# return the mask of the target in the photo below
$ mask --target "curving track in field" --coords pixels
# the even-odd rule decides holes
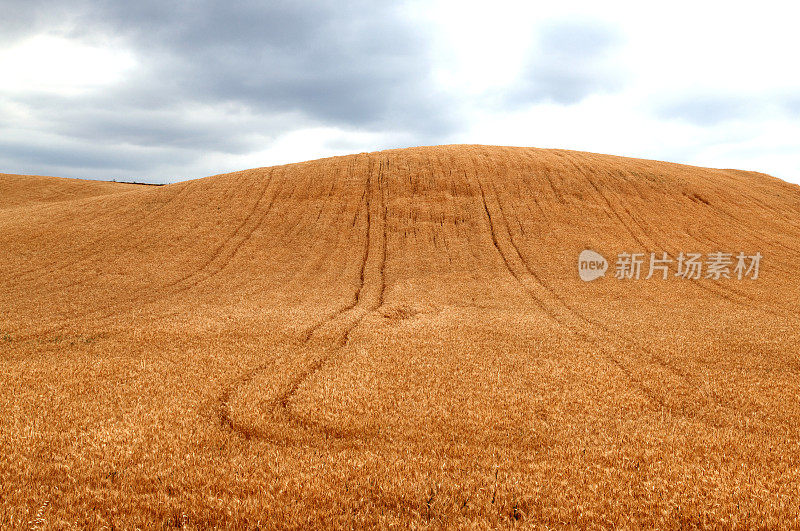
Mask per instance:
[[[86,326],[102,327],[144,313],[158,318],[178,308],[189,313],[197,305],[297,310],[286,323],[306,361],[263,403],[278,426],[259,426],[243,419],[234,406],[244,390],[268,375],[272,361],[256,364],[226,383],[216,399],[216,420],[227,434],[286,443],[293,429],[303,433],[303,442],[354,435],[297,412],[296,399],[338,368],[337,363],[360,338],[381,333],[380,312],[408,300],[440,307],[506,308],[552,324],[566,340],[594,353],[655,411],[715,428],[757,427],[729,396],[703,388],[701,377],[683,364],[675,352],[641,339],[642,328],[609,319],[603,310],[624,292],[608,278],[593,286],[581,285],[573,268],[578,251],[591,246],[609,256],[618,251],[667,252],[673,258],[681,251],[760,251],[766,257],[762,283],[695,281],[677,285],[676,299],[685,305],[713,301],[722,312],[749,312],[768,322],[796,323],[799,309],[791,273],[800,256],[800,191],[766,176],[566,151],[476,146],[446,146],[354,155],[223,175],[159,188],[114,191],[21,210],[0,211],[0,225],[7,235],[0,242],[12,258],[1,271],[0,302],[10,310],[2,325],[26,341]],[[640,290],[642,298],[654,299],[668,292],[657,284],[641,282],[624,289]],[[687,409],[687,401],[702,405]],[[20,302],[23,293],[33,302]]]
[[[649,402],[652,409],[721,429],[748,423],[732,402],[711,390],[696,399],[709,404],[708,410],[692,411],[672,402],[669,389],[647,381],[639,375],[642,369],[671,377],[683,390],[696,395],[702,383],[697,377],[671,358],[670,353],[651,348],[631,334],[623,332],[581,310],[570,294],[563,294],[538,270],[541,266],[525,251],[538,244],[533,235],[542,230],[525,230],[534,215],[537,223],[548,223],[545,213],[557,213],[559,206],[566,206],[565,193],[553,178],[545,173],[544,181],[552,194],[553,202],[529,189],[522,178],[512,183],[503,180],[508,171],[498,167],[498,160],[506,164],[516,153],[494,160],[477,150],[460,161],[444,160],[438,152],[426,162],[433,177],[441,179],[440,185],[448,190],[450,199],[445,209],[455,221],[460,215],[474,223],[468,233],[461,232],[462,226],[439,219],[437,229],[426,243],[431,256],[444,255],[451,266],[454,261],[471,263],[467,270],[498,257],[505,273],[514,280],[529,299],[532,311],[540,313],[562,328],[564,334],[595,349],[610,364]],[[387,229],[390,218],[402,218],[402,211],[388,213],[392,189],[402,195],[402,185],[407,183],[413,194],[416,180],[423,181],[429,177],[423,173],[392,171],[392,159],[382,158],[369,162],[358,211],[352,220],[363,219],[358,280],[352,298],[305,330],[301,337],[307,347],[319,346],[321,352],[310,365],[287,384],[282,392],[269,402],[269,407],[280,413],[278,418],[287,425],[315,431],[322,441],[330,437],[347,437],[349,433],[294,414],[292,400],[322,370],[335,371],[334,362],[351,343],[351,335],[367,315],[378,310],[384,303],[387,291],[386,254],[403,255],[402,251],[389,248]],[[583,166],[574,154],[558,154],[574,172],[575,179],[570,185],[583,188],[612,220],[618,233],[627,236],[641,251],[666,250],[672,255],[672,248],[661,246],[657,235],[645,229],[630,208],[618,209],[596,180],[602,179]],[[274,429],[262,429],[238,423],[228,404],[238,388],[248,384],[268,366],[259,366],[243,375],[226,389],[220,398],[220,422],[226,428],[247,438],[270,439]],[[692,283],[694,287],[731,303],[782,317],[793,316],[759,303],[747,295],[737,298],[738,292],[728,286],[699,281]],[[411,216],[411,233],[401,232],[399,242],[406,245],[419,243],[413,210]],[[458,188],[468,203],[459,206],[453,199],[459,195]],[[710,412],[727,411],[723,419]]]

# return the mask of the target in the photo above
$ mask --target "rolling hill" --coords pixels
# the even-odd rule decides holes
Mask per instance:
[[[784,527],[798,524],[800,479],[800,188],[761,173],[706,168],[564,150],[461,145],[388,150],[243,171],[157,187],[0,174],[0,368],[4,385],[0,391],[0,521],[14,525],[150,527],[157,525],[257,527],[506,525]],[[578,254],[589,248],[609,261],[605,276],[586,283],[578,275]],[[698,279],[676,275],[679,262],[694,252],[705,262]],[[641,278],[615,278],[625,253],[642,258]],[[713,255],[728,252],[727,276],[708,275]],[[736,271],[738,254],[761,257],[759,270]],[[646,278],[656,257],[669,269]]]

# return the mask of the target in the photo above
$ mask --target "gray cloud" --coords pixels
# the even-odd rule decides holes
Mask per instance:
[[[757,108],[763,108],[762,102],[752,100],[739,96],[715,96],[699,94],[694,94],[683,97],[657,107],[657,113],[660,118],[682,120],[699,126],[714,126],[732,120],[744,118],[753,114]]]
[[[310,124],[309,120],[295,114],[265,113],[253,114],[248,107],[231,103],[217,105],[212,111],[205,107],[196,107],[176,101],[166,105],[139,106],[123,97],[118,97],[115,91],[97,97],[89,98],[73,98],[46,96],[28,96],[17,100],[36,110],[43,127],[49,132],[77,141],[82,140],[94,142],[99,139],[108,144],[207,150],[236,154],[242,154],[261,147],[258,143],[280,132]]]
[[[158,149],[164,147],[242,153],[254,148],[254,139],[271,138],[308,125],[323,125],[355,130],[410,133],[421,139],[434,138],[453,129],[455,121],[441,95],[433,92],[429,35],[388,3],[368,2],[224,1],[177,2],[108,0],[94,1],[43,0],[27,2],[10,1],[13,15],[0,22],[0,29],[21,38],[26,27],[29,33],[49,31],[88,41],[114,38],[134,50],[140,65],[134,75],[121,85],[92,96],[62,98],[21,96],[15,102],[26,106],[39,122],[48,124],[48,130],[72,139]],[[43,166],[61,161],[66,170],[80,162],[57,151],[30,151]],[[19,159],[25,152],[1,144],[0,155]],[[222,111],[198,116],[202,108]],[[122,167],[137,169],[129,160]]]
[[[195,155],[190,151],[166,148],[145,148],[128,145],[118,145],[92,142],[76,142],[68,139],[48,137],[46,138],[29,138],[22,140],[0,139],[0,160],[5,167],[16,168],[18,172],[29,174],[48,174],[52,170],[70,170],[58,176],[94,178],[116,178],[125,179],[145,175],[155,165],[189,163]]]
[[[0,45],[6,45],[26,36],[36,33],[45,29],[54,30],[59,30],[64,28],[71,18],[71,11],[68,3],[58,0],[3,0],[3,15],[0,19]]]
[[[720,125],[737,120],[745,120],[760,118],[788,116],[800,114],[800,98],[794,93],[779,92],[769,94],[758,93],[754,94],[734,94],[724,95],[703,93],[697,94],[684,94],[655,105],[655,114],[660,118],[670,120],[678,120],[704,127]]]
[[[785,98],[783,103],[784,107],[790,114],[800,116],[800,98],[797,94],[793,94]]]
[[[125,34],[148,59],[152,69],[148,81],[179,89],[181,95],[201,102],[238,101],[264,111],[301,111],[325,123],[380,127],[389,125],[418,128],[422,124],[445,119],[430,102],[429,49],[428,37],[387,4],[368,2],[239,2],[233,10],[229,2],[207,1],[181,4],[178,9],[165,2],[104,2],[102,9],[86,12],[77,27],[106,27],[112,34]],[[386,123],[388,118],[410,116],[406,123]],[[390,110],[398,107],[406,111],[393,116]]]
[[[511,107],[549,101],[567,105],[576,103],[593,93],[615,90],[622,85],[621,74],[612,67],[608,57],[620,43],[617,33],[611,28],[592,21],[566,21],[551,23],[542,31],[537,46],[519,83],[507,96],[506,101]]]

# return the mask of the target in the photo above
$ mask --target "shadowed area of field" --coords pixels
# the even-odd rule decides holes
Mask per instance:
[[[157,187],[1,175],[0,200],[0,412],[0,522],[11,525],[148,527],[165,525],[250,527],[504,525],[790,527],[800,518],[800,281],[800,188],[766,175],[560,150],[474,146],[443,146],[375,152],[239,172]],[[763,255],[758,279],[645,277],[650,254],[711,253],[717,251]],[[586,284],[578,277],[577,256],[584,249],[596,250],[611,262],[605,277]],[[646,254],[641,280],[614,279],[614,260],[622,252]]]

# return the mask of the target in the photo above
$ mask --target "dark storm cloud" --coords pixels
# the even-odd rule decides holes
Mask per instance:
[[[301,111],[326,123],[362,126],[399,126],[416,129],[432,122],[436,128],[443,117],[436,110],[435,101],[430,96],[428,38],[388,3],[362,2],[225,2],[213,1],[182,3],[176,9],[170,2],[104,2],[96,9],[85,13],[79,26],[103,27],[114,34],[127,36],[139,51],[149,58],[152,71],[148,81],[179,89],[181,94],[203,102],[238,101],[266,111]],[[399,106],[404,112],[392,113]]]
[[[419,138],[433,138],[452,129],[454,123],[441,96],[432,91],[429,35],[402,15],[391,3],[372,2],[220,1],[179,2],[106,0],[102,1],[45,0],[26,2],[9,1],[9,16],[0,21],[0,30],[17,38],[46,30],[90,42],[114,42],[133,50],[138,66],[123,84],[90,96],[16,99],[53,131],[73,139],[158,148],[163,146],[241,154],[253,148],[253,137],[270,138],[309,124],[334,126],[354,130],[412,133]],[[61,153],[36,152],[43,164],[56,164]],[[225,116],[196,114],[202,109],[227,109]],[[240,109],[248,118],[236,115]]]
[[[538,43],[518,84],[508,95],[507,103],[513,106],[527,105],[549,101],[565,105],[577,103],[591,94],[613,90],[621,86],[620,74],[609,66],[608,57],[619,44],[619,37],[613,29],[592,21],[564,21],[549,24],[540,34]]]

